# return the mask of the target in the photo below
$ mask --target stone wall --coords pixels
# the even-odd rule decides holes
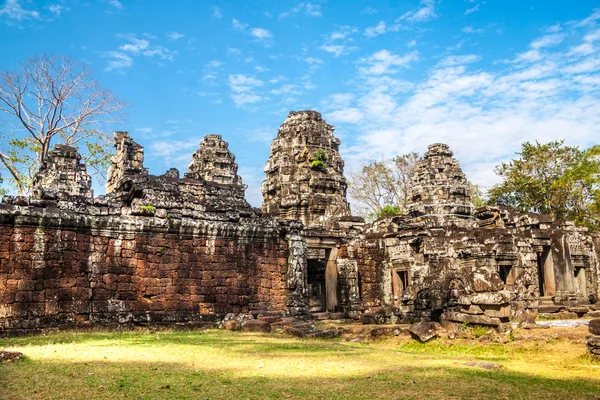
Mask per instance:
[[[210,135],[201,145],[202,156],[196,155],[185,178],[180,179],[177,169],[160,176],[149,175],[142,163],[144,149],[131,140],[126,132],[117,132],[114,137],[117,151],[110,174],[108,195],[95,198],[70,194],[68,187],[62,190],[63,195],[39,199],[7,196],[0,205],[0,333],[6,335],[51,327],[126,324],[200,323],[230,313],[257,311],[282,313],[288,311],[294,289],[288,289],[289,263],[302,265],[303,254],[289,252],[288,239],[298,236],[298,226],[260,217],[244,199],[244,189],[226,145],[215,135]],[[48,170],[58,170],[65,165],[61,158],[80,160],[59,148],[52,153],[57,164],[49,166]],[[77,178],[63,181],[78,188]]]
[[[231,312],[239,313],[255,310],[284,312],[287,305],[287,292],[285,278],[287,270],[288,249],[284,230],[276,224],[252,220],[231,223],[183,220],[167,221],[150,216],[121,216],[112,207],[88,206],[82,214],[52,208],[53,204],[38,204],[34,206],[0,205],[0,327],[4,332],[66,325],[128,322],[147,323],[198,321]]]

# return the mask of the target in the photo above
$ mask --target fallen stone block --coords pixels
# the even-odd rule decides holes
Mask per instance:
[[[23,354],[19,352],[11,352],[0,350],[0,363],[10,363],[18,360],[22,358]]]
[[[500,318],[510,318],[511,314],[511,307],[508,303],[503,305],[489,305],[481,306],[484,312],[487,317]]]
[[[600,335],[600,319],[594,319],[590,321],[588,327],[590,333],[594,335]]]
[[[378,327],[373,329],[372,329],[369,334],[370,337],[374,339],[390,336],[398,336],[404,332],[401,328],[393,327]]]
[[[267,322],[271,324],[277,322],[281,321],[281,317],[277,316],[262,316],[258,318],[260,319],[259,320]]]
[[[478,293],[471,296],[471,303],[479,305],[499,305],[507,303],[510,301],[510,292],[505,290],[497,292],[492,292]]]
[[[243,328],[242,327],[241,323],[235,320],[228,320],[230,321],[225,321],[223,326],[225,330],[234,331],[239,331]]]
[[[245,322],[242,326],[242,331],[247,332],[252,332],[267,333],[271,332],[271,325],[267,322],[260,320],[250,320]]]
[[[290,326],[286,326],[282,329],[284,333],[297,337],[302,338],[306,337],[306,331],[305,331],[301,329]]]
[[[306,337],[315,338],[324,338],[329,339],[334,338],[340,335],[340,334],[341,333],[336,330],[319,330],[315,331],[306,333]]]
[[[543,329],[547,329],[551,327],[547,325],[538,324],[534,323],[523,323],[520,327],[527,330]]]
[[[600,318],[600,311],[590,311],[587,313],[587,317],[592,318]]]
[[[503,322],[498,318],[488,317],[484,315],[472,315],[454,312],[448,312],[444,314],[444,318],[450,321],[457,322],[464,322],[481,325],[489,325],[499,327]]]
[[[435,323],[431,322],[421,322],[414,324],[410,327],[408,331],[411,336],[414,339],[424,343],[438,336],[436,331],[436,327]]]
[[[365,313],[361,314],[360,319],[361,323],[366,324],[382,324],[385,322],[385,318],[383,315],[375,313]]]

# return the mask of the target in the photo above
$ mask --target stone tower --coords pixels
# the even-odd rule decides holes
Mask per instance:
[[[426,220],[426,224],[433,227],[450,225],[468,227],[477,225],[473,216],[474,206],[471,200],[471,190],[466,177],[461,168],[458,161],[453,157],[453,153],[446,144],[431,144],[423,158],[417,162],[411,177],[411,184],[409,198],[408,213],[414,218],[420,218]]]
[[[242,180],[237,174],[238,166],[235,162],[235,157],[228,147],[228,142],[222,140],[221,135],[210,134],[205,136],[203,140],[200,144],[200,149],[195,152],[189,165],[189,171],[184,176],[191,179],[202,179],[208,182],[213,182],[225,184],[242,184]]]
[[[271,146],[270,155],[265,167],[266,178],[261,187],[263,195],[263,212],[285,219],[301,220],[306,226],[318,224],[334,217],[350,215],[349,205],[346,199],[347,182],[343,175],[344,163],[339,154],[340,141],[333,136],[334,127],[326,123],[317,111],[292,111],[279,129],[278,133]]]
[[[184,175],[185,188],[182,187],[184,199],[193,202],[199,201],[212,210],[234,210],[239,211],[244,210],[248,211],[252,208],[245,199],[245,192],[247,185],[242,184],[242,178],[237,174],[238,165],[235,161],[235,155],[228,149],[228,142],[224,141],[220,135],[210,134],[205,136],[198,150],[194,152],[187,171]]]
[[[86,165],[81,162],[81,155],[77,152],[77,148],[65,145],[55,145],[54,149],[48,152],[47,156],[33,180],[32,198],[45,199],[59,198],[63,196],[79,196],[90,199],[93,198],[93,192],[91,188],[92,180],[86,169]]]
[[[108,170],[107,189],[108,194],[112,193],[118,189],[120,183],[125,177],[137,175],[148,175],[148,169],[143,167],[144,155],[144,150],[142,146],[138,144],[130,137],[128,132],[118,131],[114,133],[114,146],[116,150],[115,155],[111,158],[112,163]]]

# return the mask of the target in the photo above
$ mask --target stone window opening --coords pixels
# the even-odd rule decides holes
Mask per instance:
[[[514,285],[515,281],[515,268],[513,268],[513,264],[510,262],[506,262],[500,261],[498,267],[498,273],[504,285]]]

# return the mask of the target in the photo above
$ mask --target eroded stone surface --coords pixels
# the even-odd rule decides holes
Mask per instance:
[[[81,156],[75,147],[63,145],[56,145],[53,150],[49,151],[39,171],[35,176],[33,180],[32,197],[36,199],[54,199],[75,196],[90,199],[94,196],[91,187],[92,181],[91,176],[87,173],[85,164],[81,160]]]
[[[291,112],[279,129],[278,133],[271,146],[271,155],[265,166],[266,179],[261,186],[264,200],[262,208],[264,212],[281,218],[299,220],[308,226],[325,221],[333,217],[347,216],[351,213],[346,198],[347,183],[343,175],[344,163],[339,154],[340,141],[332,135],[334,128],[323,120],[320,113],[313,111],[301,111]],[[317,159],[319,153],[325,157],[321,162]]]

